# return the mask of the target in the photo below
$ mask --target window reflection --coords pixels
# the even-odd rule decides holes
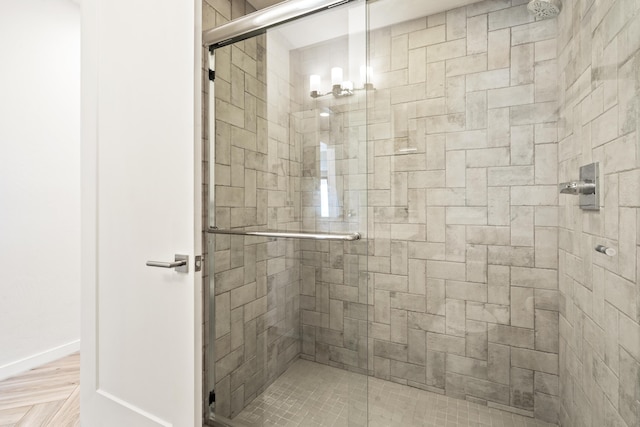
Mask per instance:
[[[326,143],[320,141],[320,197],[321,217],[338,217],[338,200],[336,187],[335,154],[335,149],[329,148]]]

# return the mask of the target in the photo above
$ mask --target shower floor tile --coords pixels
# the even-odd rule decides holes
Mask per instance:
[[[335,426],[346,427],[367,426],[367,412],[369,427],[486,427],[552,427],[552,424],[469,402],[386,381],[299,359],[264,392],[260,395],[233,420],[233,424],[239,426],[279,426],[324,427]],[[368,402],[366,394],[368,389]]]

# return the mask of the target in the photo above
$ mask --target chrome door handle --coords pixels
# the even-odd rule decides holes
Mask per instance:
[[[182,255],[176,254],[174,258],[176,260],[173,262],[149,261],[146,262],[146,265],[152,267],[167,268],[171,269],[172,267],[177,272],[188,273],[188,259],[189,259],[188,255]]]

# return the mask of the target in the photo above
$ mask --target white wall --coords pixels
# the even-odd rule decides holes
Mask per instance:
[[[65,355],[79,349],[80,309],[80,136],[80,11],[78,5],[69,0],[0,0],[0,51],[2,55],[0,70],[0,379]]]

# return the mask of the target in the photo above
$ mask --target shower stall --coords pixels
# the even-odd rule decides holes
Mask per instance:
[[[640,253],[640,10],[638,1],[524,0],[289,0],[255,12],[250,0],[205,1],[205,121],[205,296],[205,421],[211,425],[246,426],[604,426],[640,426],[640,296],[637,284]]]

